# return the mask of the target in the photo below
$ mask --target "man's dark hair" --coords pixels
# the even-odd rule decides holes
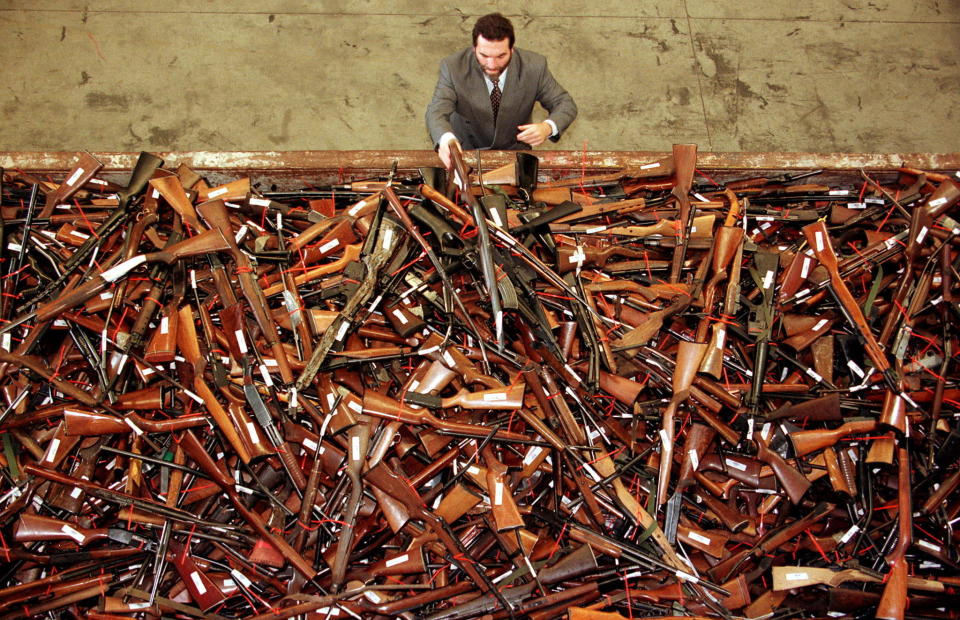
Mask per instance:
[[[492,41],[497,41],[507,38],[509,41],[509,47],[512,48],[515,40],[514,30],[511,21],[499,13],[492,13],[479,18],[474,27],[472,34],[474,47],[477,45],[478,37],[482,35],[486,39]]]

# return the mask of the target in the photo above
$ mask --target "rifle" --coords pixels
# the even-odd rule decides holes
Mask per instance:
[[[143,263],[161,262],[169,264],[182,258],[226,249],[227,243],[217,231],[208,231],[208,233],[184,240],[170,247],[156,252],[139,255],[103,271],[86,282],[74,288],[69,289],[56,298],[33,311],[25,314],[0,328],[0,334],[5,333],[29,320],[34,319],[40,322],[47,322],[98,294]]]
[[[912,531],[913,527],[910,475],[909,448],[906,440],[901,439],[897,450],[898,465],[897,512],[898,536],[896,545],[887,558],[890,568],[877,611],[877,618],[885,620],[897,620],[903,618],[907,605],[908,571],[906,554],[913,541]]]
[[[820,584],[835,587],[850,581],[859,581],[871,583],[882,583],[882,576],[871,574],[860,568],[851,568],[840,570],[807,566],[776,566],[772,568],[773,580],[773,590],[778,591],[811,586]],[[911,577],[907,577],[907,588],[925,591],[942,593],[946,591],[946,585],[941,581]]]
[[[311,581],[317,572],[310,563],[297,552],[284,540],[269,530],[258,514],[246,507],[237,493],[234,480],[220,469],[203,447],[191,430],[185,430],[181,436],[181,444],[186,452],[194,461],[228,497],[241,518],[257,531],[260,536],[282,555],[291,566],[307,580]]]
[[[163,163],[162,159],[149,153],[141,152],[136,163],[127,186],[117,192],[119,200],[117,207],[109,217],[97,227],[93,235],[64,262],[57,278],[46,285],[24,305],[28,306],[58,290],[78,267],[89,259],[91,253],[101,245],[101,240],[109,237],[123,225],[131,215],[129,208],[135,197],[142,193],[154,171]]]
[[[774,551],[824,517],[833,510],[834,504],[821,502],[816,505],[812,511],[795,520],[769,532],[761,537],[759,541],[749,548],[736,553],[707,571],[713,578],[722,581],[727,579],[749,560]]]
[[[489,297],[491,310],[495,324],[495,337],[497,349],[503,351],[503,318],[495,268],[493,260],[491,239],[486,217],[479,202],[471,191],[465,190],[464,192],[473,220],[478,232],[478,244],[480,259],[480,264]],[[456,176],[458,176],[465,189],[469,178],[467,168],[459,149],[453,148],[450,153]]]
[[[281,377],[286,384],[293,383],[293,377],[288,356],[278,337],[276,325],[272,319],[262,290],[256,281],[249,258],[240,249],[236,242],[226,207],[221,200],[212,200],[199,206],[198,211],[211,228],[219,230],[229,244],[227,249],[233,257],[241,290],[266,342],[277,362]]]
[[[848,321],[853,325],[865,346],[867,354],[892,390],[899,391],[898,381],[894,375],[886,356],[873,334],[860,308],[839,271],[837,259],[830,242],[825,223],[821,220],[803,227],[802,231],[818,260],[827,270],[830,276],[830,288],[837,297]]]
[[[789,434],[796,456],[800,457],[835,444],[849,435],[859,433],[869,432],[876,429],[877,421],[869,418],[850,418],[842,426],[832,429],[797,431]]]
[[[399,245],[394,240],[397,236],[398,226],[383,217],[382,205],[378,209],[361,252],[362,262],[364,266],[363,279],[352,295],[349,296],[340,314],[324,332],[296,383],[297,392],[304,392],[313,380],[331,350],[341,348],[347,334],[353,325],[357,314],[373,294],[382,270]],[[375,298],[370,310],[380,302],[380,298]],[[388,190],[387,195],[397,197]]]
[[[44,207],[39,214],[39,218],[49,218],[56,206],[68,200],[102,168],[103,164],[88,152],[84,151],[81,155],[79,160],[74,166],[66,179],[53,190],[47,193]]]
[[[674,145],[673,146],[673,156],[675,167],[675,184],[671,192],[678,202],[679,208],[678,221],[681,227],[676,231],[680,242],[679,250],[674,253],[669,278],[670,283],[675,284],[679,282],[681,269],[687,249],[687,241],[692,223],[689,195],[692,184],[696,163],[697,146],[693,144]]]

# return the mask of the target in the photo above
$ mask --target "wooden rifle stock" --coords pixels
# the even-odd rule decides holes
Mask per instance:
[[[440,419],[426,411],[414,409],[389,397],[368,389],[363,396],[363,412],[381,418],[411,424],[422,424],[433,427],[438,430],[459,433],[477,437],[485,437],[491,434],[486,427]],[[522,440],[526,439],[526,435],[506,431],[498,430],[493,436],[498,439],[510,441]]]
[[[876,430],[877,421],[872,419],[856,419],[848,422],[835,429],[797,431],[789,434],[796,456],[803,456],[835,444],[849,435]]]
[[[912,506],[911,497],[909,451],[904,441],[898,448],[898,538],[896,546],[887,559],[890,565],[890,569],[878,608],[876,617],[883,620],[903,620],[907,604],[908,570],[906,554],[913,541],[912,532]]]
[[[672,382],[673,396],[663,416],[661,431],[661,458],[658,478],[657,495],[657,504],[661,505],[666,502],[669,488],[670,474],[673,462],[674,424],[674,415],[679,405],[689,397],[690,389],[706,348],[705,344],[685,341],[681,341],[678,346],[677,358]]]
[[[757,451],[758,458],[772,468],[781,485],[786,490],[791,503],[798,504],[812,484],[802,473],[790,465],[777,453],[769,448],[759,432],[755,432],[753,438]]]
[[[693,144],[674,144],[673,149],[673,156],[675,168],[675,184],[671,193],[675,196],[679,206],[678,221],[680,225],[677,236],[680,242],[679,250],[674,252],[669,278],[669,283],[679,283],[681,269],[686,252],[687,233],[690,222],[690,208],[689,195],[695,171],[697,152],[697,146]]]
[[[181,444],[187,454],[213,481],[220,488],[227,493],[228,497],[241,517],[249,524],[287,560],[295,570],[308,580],[312,579],[317,572],[312,565],[290,546],[286,541],[275,534],[265,525],[260,516],[251,510],[241,501],[235,488],[233,479],[220,469],[203,447],[192,431],[188,430],[181,435]]]
[[[199,206],[198,211],[211,226],[211,228],[218,229],[229,244],[228,250],[234,259],[241,290],[268,346],[274,355],[283,381],[288,384],[293,382],[293,376],[286,350],[280,342],[276,325],[271,316],[262,290],[256,281],[249,258],[239,248],[236,242],[226,207],[221,200],[211,200]]]
[[[56,206],[66,201],[72,196],[102,168],[103,164],[87,152],[83,152],[75,165],[64,181],[46,195],[45,205],[37,218],[49,218]]]

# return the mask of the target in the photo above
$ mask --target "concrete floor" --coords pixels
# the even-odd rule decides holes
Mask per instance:
[[[525,3],[463,1],[453,8],[411,0],[169,0],[154,2],[110,0],[0,0],[0,61],[2,67],[0,151],[287,150],[429,149],[422,115],[434,88],[439,58],[466,45],[476,16],[498,9],[514,19],[519,46],[545,53],[558,80],[571,92],[581,109],[579,118],[555,148],[574,150],[666,150],[675,142],[696,142],[703,151],[960,152],[957,96],[960,91],[960,0],[696,0],[624,1],[605,9],[585,0],[535,0]]]

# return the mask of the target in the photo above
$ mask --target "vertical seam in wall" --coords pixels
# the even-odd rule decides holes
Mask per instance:
[[[711,132],[707,116],[701,76],[701,71],[700,71],[693,39],[692,21],[687,6],[687,0],[684,0],[683,4],[688,28],[688,37],[690,44],[693,63],[698,85],[698,93],[700,98],[702,115],[708,143],[708,148],[714,149]]]

